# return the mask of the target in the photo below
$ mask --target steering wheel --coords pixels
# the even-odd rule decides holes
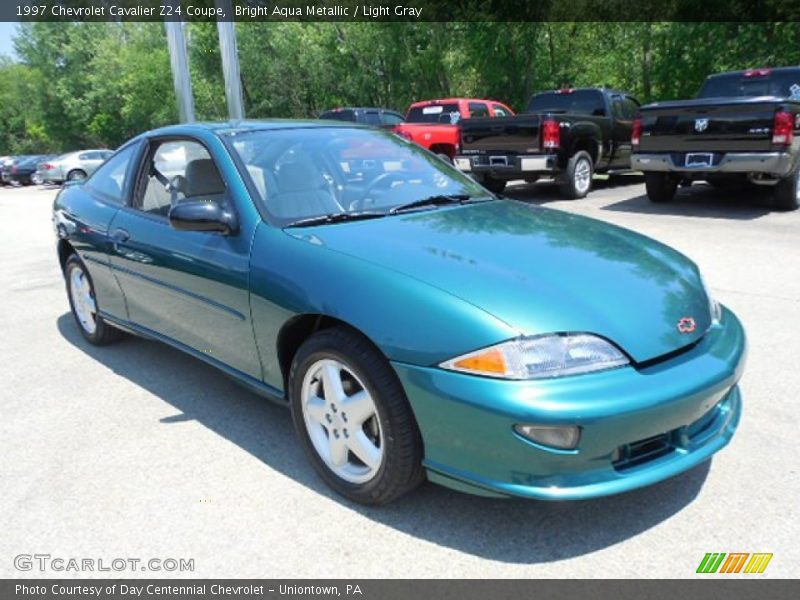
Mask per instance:
[[[388,184],[397,181],[405,182],[406,178],[402,173],[390,171],[380,174],[370,182],[364,191],[362,197],[354,203],[355,207],[361,210],[364,208],[367,198],[369,198],[375,189],[380,186],[384,186],[388,187]]]

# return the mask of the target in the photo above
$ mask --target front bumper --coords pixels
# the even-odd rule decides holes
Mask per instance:
[[[462,155],[454,157],[454,165],[464,173],[487,174],[499,179],[523,178],[527,175],[549,174],[558,171],[558,156],[553,154],[519,155],[498,153],[496,154]]]
[[[699,152],[688,153],[692,155],[701,155],[708,154],[711,158],[710,165],[687,166],[687,153],[635,153],[631,157],[632,169],[646,172],[650,171],[665,172],[698,173],[764,173],[781,177],[789,174],[793,168],[794,160],[791,154],[783,152],[741,153]]]
[[[408,395],[421,431],[425,448],[424,464],[432,480],[466,491],[489,495],[514,496],[552,500],[581,499],[618,493],[645,486],[681,473],[706,460],[730,441],[741,416],[741,398],[737,384],[745,364],[745,334],[737,318],[725,308],[721,319],[694,348],[664,361],[644,368],[626,367],[592,374],[524,382],[489,379],[434,368],[392,363]],[[581,426],[582,434],[577,450],[567,451],[543,448],[516,435],[512,427],[519,423]],[[655,439],[662,444],[661,450],[638,460],[630,454]]]

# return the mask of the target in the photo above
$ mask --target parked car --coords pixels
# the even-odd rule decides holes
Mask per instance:
[[[324,112],[319,116],[319,119],[328,120],[334,120],[359,123],[381,128],[392,128],[398,125],[404,121],[403,115],[398,112],[384,108],[352,107],[344,107],[331,109]]]
[[[735,315],[712,300],[694,263],[680,253],[644,236],[592,219],[496,197],[445,162],[389,132],[334,122],[248,122],[180,125],[148,132],[128,142],[86,181],[64,186],[53,203],[58,254],[75,323],[87,343],[106,345],[126,331],[165,342],[217,368],[253,390],[291,408],[297,434],[312,464],[333,489],[359,503],[385,503],[414,488],[424,478],[471,493],[562,500],[613,494],[653,483],[701,464],[731,440],[742,410],[738,382],[744,366],[745,334]],[[186,157],[170,178],[159,170],[162,154]],[[358,157],[357,148],[369,149],[369,160]]]
[[[654,103],[643,107],[633,133],[633,167],[644,172],[647,194],[652,202],[669,202],[674,196],[680,181],[705,180],[717,187],[740,187],[748,182],[772,187],[775,206],[782,210],[794,210],[800,207],[800,73],[800,66],[771,69],[754,69],[717,74],[707,78],[696,99]]]
[[[17,166],[31,158],[31,155],[17,155],[7,157],[0,165],[0,178],[3,184],[9,185],[13,184],[12,173],[19,167]]]
[[[513,115],[513,111],[506,105],[493,100],[458,98],[448,98],[416,102],[409,107],[404,122],[395,128],[396,133],[451,161],[458,151],[459,145],[459,124],[465,120],[477,117],[497,117]]]
[[[112,155],[113,151],[105,149],[97,149],[93,150],[85,150],[64,154],[39,166],[39,170],[45,183],[61,183],[65,181],[82,180],[92,174],[108,157]]]
[[[533,95],[524,114],[497,119],[471,119],[461,125],[461,152],[454,162],[460,170],[472,174],[485,186],[495,192],[502,192],[509,180],[523,179],[532,182],[543,176],[553,177],[560,182],[561,193],[568,198],[583,198],[591,189],[594,172],[630,171],[631,139],[632,126],[639,107],[637,100],[628,93],[604,88],[571,88],[543,92]]]
[[[3,167],[3,174],[8,183],[18,185],[28,185],[42,183],[37,174],[37,167],[40,162],[48,157],[45,155],[32,155],[23,157],[6,167]]]

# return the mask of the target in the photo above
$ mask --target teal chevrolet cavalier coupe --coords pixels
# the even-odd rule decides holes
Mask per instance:
[[[180,125],[147,132],[124,145],[87,180],[66,185],[55,200],[53,218],[69,302],[78,327],[88,343],[103,345],[128,332],[165,342],[227,373],[254,391],[290,406],[299,439],[320,476],[336,491],[359,503],[387,503],[412,489],[425,479],[475,494],[550,499],[581,499],[626,491],[662,480],[703,462],[730,441],[742,413],[738,382],[744,366],[745,332],[734,314],[711,299],[696,266],[681,254],[647,237],[598,221],[496,197],[434,155],[393,134],[335,122],[275,121]]]

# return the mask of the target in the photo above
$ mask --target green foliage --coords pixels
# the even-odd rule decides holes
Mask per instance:
[[[455,95],[492,97],[522,110],[532,92],[566,86],[605,85],[631,91],[643,102],[693,96],[708,73],[752,67],[800,64],[800,23],[626,22],[450,22],[446,23],[330,22],[237,23],[237,35],[247,117],[313,117],[331,106],[376,105],[404,110],[412,100]],[[175,121],[177,116],[164,28],[162,23],[30,23],[21,25],[16,45],[19,62],[0,60],[0,154],[55,151],[102,145],[113,147],[141,131]],[[191,22],[186,28],[197,117],[204,120],[221,120],[227,117],[216,24]]]

